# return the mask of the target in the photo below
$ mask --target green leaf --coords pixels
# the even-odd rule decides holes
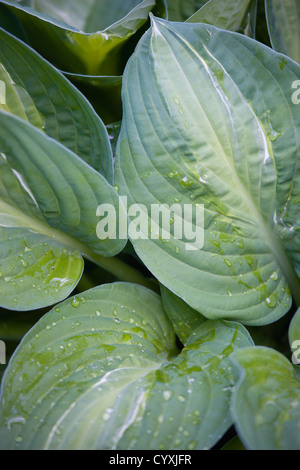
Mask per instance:
[[[260,347],[246,348],[233,354],[233,358],[238,364],[241,371],[241,378],[234,388],[232,398],[232,416],[240,437],[247,449],[262,450],[300,450],[300,382],[291,363],[282,355],[274,350]]]
[[[274,49],[287,55],[299,63],[300,61],[300,34],[299,30],[300,12],[300,4],[298,0],[285,0],[284,2],[280,0],[265,0],[265,5],[267,22],[271,43]]]
[[[181,22],[185,21],[195,13],[202,7],[207,3],[207,0],[166,0],[167,4],[168,17],[169,21],[177,21]]]
[[[124,116],[117,150],[116,169],[116,183],[120,188],[120,194],[128,196],[128,206],[135,203],[142,204],[148,217],[142,228],[138,227],[139,218],[130,217],[130,224],[139,234],[130,237],[138,255],[157,279],[194,309],[210,319],[233,319],[249,325],[269,324],[284,315],[291,306],[290,288],[299,303],[299,279],[295,273],[300,273],[299,205],[300,197],[300,115],[292,100],[292,84],[300,75],[300,66],[287,58],[282,68],[283,56],[242,35],[217,29],[208,25],[185,23],[172,23],[153,18],[153,26],[140,42],[126,69],[123,80],[123,98]],[[194,236],[178,237],[174,230],[176,216],[177,226],[186,229],[183,208],[186,203],[193,212],[192,224]],[[161,219],[158,227],[150,216],[154,205],[166,204],[166,222],[170,221],[169,233],[163,233]],[[205,223],[195,215],[197,205],[203,206]],[[191,251],[191,241],[196,244]],[[202,239],[204,234],[204,244],[201,250]]]
[[[102,175],[89,166],[67,148],[50,138],[30,124],[15,116],[0,111],[0,256],[1,262],[0,293],[0,306],[17,310],[29,310],[45,306],[62,300],[74,289],[80,278],[83,267],[83,262],[79,252],[89,258],[98,260],[97,255],[106,256],[113,256],[121,251],[127,240],[108,239],[100,241],[96,233],[97,222],[96,209],[102,203],[112,204],[115,208],[118,222],[119,200],[117,193],[107,182]],[[125,215],[121,205],[121,214]]]
[[[0,104],[0,109],[18,116],[42,130],[48,135],[63,144],[104,175],[108,180],[112,182],[112,156],[105,126],[87,101],[78,90],[53,67],[28,46],[4,31],[0,30],[0,78],[6,85],[6,104]]]
[[[231,424],[229,409],[231,388],[236,379],[228,358],[232,352],[250,344],[249,335],[240,324],[207,321],[183,350],[178,354],[175,347],[175,337],[170,323],[162,307],[160,297],[143,287],[126,283],[116,283],[97,287],[86,292],[79,298],[68,299],[43,317],[26,336],[11,360],[2,382],[0,434],[1,449],[181,449],[208,448],[214,445]]]
[[[162,299],[164,307],[172,323],[174,329],[176,333],[182,344],[186,345],[189,338],[193,335],[196,328],[202,324],[206,319],[188,305],[185,302],[163,286],[162,284],[160,287],[161,291]]]
[[[236,31],[240,29],[245,19],[250,7],[252,0],[237,0],[233,2],[230,0],[210,0],[199,10],[186,21],[194,23],[207,23],[226,30]]]
[[[122,59],[122,47],[127,40],[134,35],[137,31],[146,21],[151,10],[155,4],[155,0],[130,0],[125,2],[121,0],[115,0],[111,3],[103,2],[72,0],[57,1],[51,2],[39,0],[29,3],[34,6],[35,10],[22,4],[1,0],[19,19],[32,46],[45,57],[62,70],[77,74],[94,75],[119,75],[123,72],[120,70]]]
[[[47,237],[26,229],[5,227],[0,226],[0,254],[1,266],[0,289],[0,305],[10,310],[24,310],[37,309],[60,301],[68,296],[76,286],[80,279],[83,269],[83,259],[79,253],[68,249],[62,244],[57,243]],[[2,210],[3,205],[1,200],[1,206]]]

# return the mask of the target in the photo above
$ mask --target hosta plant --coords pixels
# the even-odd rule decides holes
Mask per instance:
[[[1,356],[0,449],[107,450],[300,449],[300,281],[300,96],[299,33],[295,20],[300,10],[296,1],[214,0],[153,0],[81,2],[57,1],[0,1],[0,336]]]

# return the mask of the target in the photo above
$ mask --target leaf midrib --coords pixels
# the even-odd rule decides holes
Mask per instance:
[[[239,177],[233,164],[229,160],[224,152],[222,152],[221,156],[226,165],[228,166],[240,190],[239,192],[242,196],[253,215],[253,217],[258,223],[261,233],[274,256],[286,280],[293,295],[295,301],[298,306],[300,305],[300,280],[296,274],[292,264],[285,252],[275,233],[270,230],[261,216],[247,189],[243,185]],[[207,65],[205,61],[185,38],[177,33],[175,30],[167,26],[167,30],[176,37],[176,39],[183,42],[186,46],[197,58],[207,70]],[[267,141],[264,128],[258,123],[264,135],[265,140]],[[205,47],[207,53],[210,55],[210,51]],[[166,44],[170,47],[168,43]]]

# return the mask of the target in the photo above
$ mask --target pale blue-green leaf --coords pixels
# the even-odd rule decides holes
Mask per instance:
[[[43,130],[46,134],[60,142],[71,150],[100,172],[111,182],[113,178],[112,171],[112,155],[105,126],[82,94],[50,64],[29,47],[14,37],[0,29],[0,80],[5,83],[6,91],[6,98],[5,103],[0,103],[0,109],[16,115]]]
[[[122,47],[127,40],[134,35],[137,31],[147,20],[150,11],[155,5],[155,0],[132,0],[128,1],[116,0],[110,3],[102,2],[74,0],[70,1],[56,2],[37,1],[30,3],[35,9],[25,6],[20,3],[1,0],[19,19],[32,46],[45,57],[62,70],[77,74],[98,75],[119,75],[122,59]]]
[[[287,55],[299,63],[300,61],[300,32],[299,28],[300,16],[300,4],[299,0],[265,0],[265,5],[267,22],[271,43],[274,49]]]
[[[83,260],[78,251],[70,250],[64,246],[44,236],[26,229],[3,227],[0,220],[0,305],[10,310],[24,310],[37,309],[50,304],[54,304],[67,297],[74,289],[80,279],[83,269]]]
[[[246,448],[254,450],[300,450],[300,382],[291,363],[283,355],[272,349],[261,347],[243,349],[233,354],[233,358],[240,368],[240,380],[234,387],[232,398],[232,416],[240,437]]]
[[[83,263],[78,252],[99,263],[103,256],[113,256],[121,251],[127,240],[109,239],[101,241],[97,238],[96,229],[99,219],[96,215],[97,207],[103,203],[110,204],[115,210],[118,227],[119,201],[117,193],[107,182],[103,176],[85,163],[78,156],[25,121],[13,115],[0,111],[0,211],[1,243],[0,282],[1,298],[0,305],[17,310],[28,310],[57,302],[65,298],[76,285],[82,273]],[[121,210],[120,214],[125,216],[124,207],[120,206]]]
[[[176,349],[174,332],[164,310],[159,296],[140,286],[124,283],[116,283],[98,287],[66,301],[44,316],[25,337],[9,364],[2,383],[0,430],[0,448],[5,449],[176,449],[192,449],[211,448],[231,425],[229,406],[232,386],[237,378],[229,359],[232,352],[252,344],[244,327],[235,323],[206,321],[179,355]]]
[[[300,75],[300,68],[297,64],[257,42],[240,34],[220,30],[209,25],[186,23],[172,23],[154,18],[152,29],[143,37],[128,64],[123,80],[123,94],[124,116],[117,150],[116,169],[116,183],[120,188],[120,194],[128,196],[128,206],[134,203],[143,204],[147,214],[146,224],[139,228],[134,216],[129,217],[133,227],[149,239],[130,237],[139,256],[158,280],[197,311],[209,318],[235,319],[251,326],[270,323],[284,315],[291,306],[290,288],[299,303],[299,280],[294,271],[300,272],[299,202],[300,198],[300,115],[293,101],[293,83]],[[170,233],[166,236],[158,226],[151,232],[153,204],[167,204],[166,224],[170,221]],[[189,204],[194,210],[193,233],[179,238],[173,228],[184,225],[183,204]],[[197,203],[204,206],[204,246],[191,252],[187,249],[197,230],[201,247],[202,219],[196,222],[195,211]],[[170,206],[176,203],[176,215]]]

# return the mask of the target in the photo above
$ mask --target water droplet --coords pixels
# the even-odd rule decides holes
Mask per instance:
[[[275,301],[274,297],[270,298],[266,298],[265,300],[265,304],[270,308],[274,308],[276,305],[276,299]]]
[[[229,260],[225,259],[224,260],[224,261],[229,268],[230,266],[231,268],[232,264]]]
[[[120,187],[118,185],[114,185],[114,188],[116,192],[119,192],[120,191]]]
[[[185,402],[185,397],[182,395],[180,395],[177,397],[178,401],[183,402]]]
[[[163,392],[163,396],[164,400],[168,401],[168,399],[169,401],[172,395],[172,392],[168,390],[167,390]]]
[[[131,335],[130,335],[126,333],[124,333],[122,337],[122,341],[126,342],[131,340]]]
[[[120,319],[116,318],[114,318],[113,321],[118,324],[120,323]]]
[[[79,306],[80,304],[80,303],[79,299],[75,296],[72,300],[71,304],[73,308],[74,307],[75,308]]]

